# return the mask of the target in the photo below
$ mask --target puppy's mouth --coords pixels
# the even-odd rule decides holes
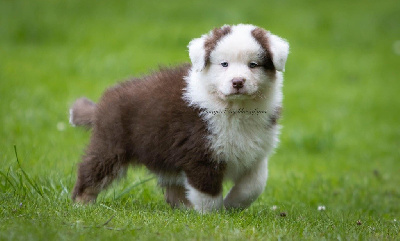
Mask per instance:
[[[254,98],[253,94],[247,93],[248,92],[243,92],[238,90],[238,91],[231,93],[225,94],[221,92],[219,92],[219,95],[222,99],[227,100],[237,100],[252,99]]]

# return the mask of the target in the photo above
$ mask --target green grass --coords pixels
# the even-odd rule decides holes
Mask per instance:
[[[136,240],[264,240],[335,239],[400,240],[400,99],[398,93],[400,89],[400,49],[400,3],[394,0],[376,1],[264,1],[260,0],[240,1],[102,1],[0,0],[0,240]],[[85,95],[96,101],[106,87],[131,76],[138,76],[160,65],[172,65],[189,60],[186,46],[189,41],[217,26],[241,22],[257,24],[289,40],[291,51],[285,73],[283,126],[280,145],[269,166],[270,175],[265,193],[248,209],[241,212],[223,212],[201,215],[192,211],[172,210],[164,203],[162,191],[157,187],[155,179],[144,169],[129,170],[128,177],[101,194],[96,205],[80,206],[70,202],[70,193],[76,177],[76,167],[90,133],[70,127],[67,120],[68,108],[75,98]],[[319,205],[325,205],[326,211],[317,211]],[[17,151],[19,164],[15,155],[14,144]]]

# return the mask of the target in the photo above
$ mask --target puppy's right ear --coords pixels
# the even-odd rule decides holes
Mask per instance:
[[[206,65],[206,61],[205,56],[206,55],[205,50],[205,41],[208,35],[204,35],[200,38],[198,38],[191,40],[188,46],[189,52],[189,56],[191,60],[192,64],[194,70],[199,72],[203,70],[204,69]]]

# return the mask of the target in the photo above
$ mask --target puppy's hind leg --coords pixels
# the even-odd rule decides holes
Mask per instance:
[[[166,186],[165,193],[165,199],[168,204],[173,208],[190,207],[191,207],[191,203],[190,202],[186,197],[186,191],[185,187],[176,185],[169,185],[171,186]]]
[[[72,198],[75,202],[84,203],[94,203],[101,190],[105,188],[116,178],[122,176],[126,173],[126,169],[128,165],[124,153],[109,152],[104,149],[93,149],[94,145],[90,145],[85,156],[84,155],[83,160],[79,165],[77,179],[73,192]]]

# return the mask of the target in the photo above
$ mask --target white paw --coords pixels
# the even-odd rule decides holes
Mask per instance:
[[[189,184],[187,182],[186,186],[187,192],[187,198],[190,202],[195,210],[203,214],[222,209],[223,207],[223,198],[222,193],[215,196],[210,195],[202,192],[193,187]]]

